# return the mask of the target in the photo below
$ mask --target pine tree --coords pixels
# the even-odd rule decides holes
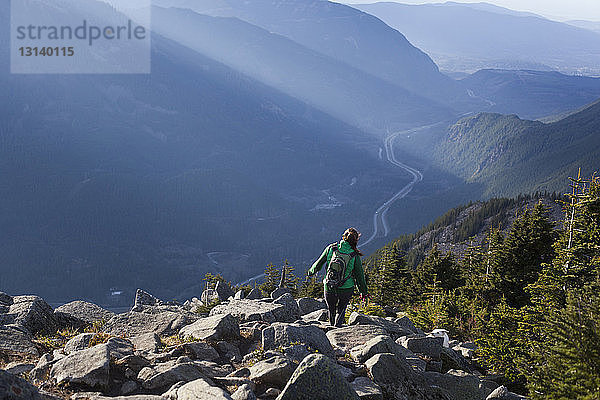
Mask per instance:
[[[381,255],[374,267],[369,270],[369,277],[368,288],[372,298],[375,302],[381,305],[395,305],[410,297],[408,292],[410,281],[411,272],[399,250],[395,245],[385,247],[382,251]]]
[[[422,294],[426,292],[435,281],[439,282],[437,288],[441,290],[451,290],[459,287],[464,284],[463,274],[459,265],[455,260],[452,254],[448,254],[442,255],[436,244],[432,249],[425,259],[415,270],[413,278],[413,286],[417,292]]]
[[[279,285],[280,280],[281,276],[281,272],[271,263],[265,267],[265,278],[263,284],[259,285],[259,289],[263,292],[264,295],[269,296]]]

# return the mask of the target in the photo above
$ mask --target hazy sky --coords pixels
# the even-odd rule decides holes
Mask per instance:
[[[515,10],[533,12],[557,20],[566,20],[579,19],[595,21],[600,21],[600,0],[488,0],[486,2]],[[379,0],[382,1],[395,1],[400,3],[413,4],[436,3],[442,3],[446,1],[410,0]],[[345,1],[338,1],[345,3],[371,3],[376,2],[373,0],[349,0]],[[477,3],[482,0],[459,0],[456,2],[469,3]]]

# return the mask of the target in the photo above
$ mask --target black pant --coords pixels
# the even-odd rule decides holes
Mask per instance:
[[[340,327],[343,325],[345,317],[346,309],[351,299],[353,294],[353,290],[349,290],[340,292],[332,291],[325,291],[325,300],[328,306],[330,323],[333,326]]]

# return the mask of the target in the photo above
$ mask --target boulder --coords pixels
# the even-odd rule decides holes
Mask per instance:
[[[487,396],[486,400],[491,400],[495,399],[500,400],[526,400],[527,398],[511,392],[504,386],[499,386]]]
[[[375,355],[366,361],[365,364],[370,378],[376,383],[382,386],[393,386],[411,379],[413,373],[408,363],[402,358],[395,354],[389,353],[381,353]]]
[[[443,389],[451,399],[472,400],[479,400],[484,399],[493,391],[485,386],[477,376],[468,374],[462,371],[450,370],[449,372],[444,374],[433,372],[425,372],[424,376],[427,383],[432,386],[436,386]]]
[[[291,292],[288,288],[282,287],[280,287],[276,289],[270,294],[271,299],[276,299],[280,297],[285,294],[290,294],[291,296]]]
[[[347,352],[356,346],[365,344],[366,342],[375,337],[388,334],[382,327],[374,325],[357,325],[355,326],[349,326],[330,330],[326,335],[332,345],[341,349]]]
[[[55,309],[55,314],[61,313],[82,321],[85,324],[91,324],[98,321],[108,321],[115,315],[113,312],[106,310],[95,304],[83,301],[74,301],[63,305]]]
[[[134,304],[131,311],[143,311],[145,307],[151,307],[164,305],[165,303],[156,297],[149,293],[141,289],[137,289],[135,297]]]
[[[412,332],[405,329],[396,323],[381,317],[364,315],[357,312],[353,312],[350,316],[348,321],[348,325],[373,325],[382,327],[386,331],[388,335],[394,339],[398,338],[398,337],[412,334]]]
[[[327,322],[329,321],[329,314],[327,309],[321,309],[301,316],[302,320],[308,322],[312,321]]]
[[[155,332],[151,332],[135,336],[130,339],[136,351],[145,352],[157,353],[162,346],[161,339]]]
[[[216,349],[207,343],[201,342],[192,342],[190,343],[185,343],[183,346],[184,352],[194,359],[199,360],[213,361],[217,360],[220,356]]]
[[[361,400],[383,400],[383,394],[380,387],[375,383],[366,377],[357,377],[351,384],[354,389]]]
[[[440,358],[442,362],[442,370],[445,371],[452,369],[461,370],[471,374],[472,370],[469,362],[457,352],[455,350],[443,347],[440,353]]]
[[[90,344],[95,335],[94,333],[82,333],[72,338],[66,343],[64,347],[63,352],[68,355],[78,351],[84,350],[90,347]]]
[[[405,330],[410,332],[414,334],[422,333],[420,329],[417,328],[407,315],[402,316],[402,317],[394,319],[393,321]]]
[[[44,398],[39,392],[37,388],[23,379],[3,370],[0,369],[0,398],[8,400],[43,400]]]
[[[53,365],[50,371],[49,378],[59,384],[77,384],[86,386],[90,388],[95,388],[103,390],[108,390],[110,381],[110,350],[108,344],[101,344],[88,349],[78,351],[59,360]]]
[[[132,337],[147,333],[155,333],[162,336],[170,336],[178,333],[180,329],[187,325],[191,324],[201,317],[196,314],[188,312],[179,312],[165,311],[154,313],[131,311],[126,313],[116,315],[104,325],[103,331],[114,336],[123,336]]]
[[[245,298],[245,294],[244,290],[239,290],[235,293],[234,298],[236,300],[240,300]]]
[[[297,303],[293,297],[291,293],[285,293],[273,301],[273,304],[280,304],[285,307],[284,311],[286,316],[282,316],[280,320],[282,322],[292,322],[298,320],[300,317],[300,312]]]
[[[287,347],[293,344],[299,344],[307,346],[309,351],[317,351],[327,356],[333,357],[334,353],[328,338],[323,331],[316,327],[311,325],[305,325],[281,323],[274,323],[262,331],[262,341],[263,349],[268,350],[272,350],[281,347]]]
[[[327,310],[327,306],[323,300],[319,300],[308,297],[298,298],[297,303],[301,316],[309,314],[319,310]]]
[[[372,338],[364,344],[354,347],[350,352],[351,357],[358,363],[363,363],[376,354],[385,353],[391,353],[396,354],[398,353],[397,348],[399,345],[393,341],[388,335],[383,335]]]
[[[440,360],[440,356],[443,348],[443,338],[439,337],[425,336],[405,336],[398,339],[397,343],[415,353],[427,355],[435,360]]]
[[[263,298],[264,297],[262,292],[259,288],[255,287],[254,287],[245,298],[247,300],[258,300]]]
[[[199,368],[192,363],[178,363],[175,361],[159,364],[153,367],[145,367],[141,369],[137,376],[137,380],[142,386],[145,389],[154,391],[155,390],[167,389],[178,382],[190,382],[204,377]]]
[[[277,400],[360,400],[356,392],[339,371],[337,364],[329,358],[320,354],[311,354],[304,359],[296,369]]]
[[[79,392],[74,394],[69,398],[72,400],[168,400],[168,398],[163,396],[155,395],[142,394],[126,396],[121,396],[113,397],[105,396],[100,393]]]
[[[195,322],[180,329],[179,335],[185,338],[191,337],[198,340],[209,340],[213,341],[224,340],[235,340],[240,338],[240,329],[237,321],[231,314],[217,314],[212,316],[200,319]]]
[[[7,306],[9,306],[13,304],[13,297],[3,292],[0,292],[0,305]]]
[[[222,314],[230,314],[239,320],[240,323],[252,321],[264,321],[269,323],[278,321],[285,322],[289,317],[289,311],[283,304],[276,304],[268,302],[244,299],[245,300],[233,300],[226,304],[218,305],[213,308],[210,313],[211,316]]]
[[[164,396],[165,398],[173,400],[232,400],[232,397],[222,389],[211,385],[209,381],[204,378],[198,378],[181,386],[170,389]]]
[[[249,379],[261,386],[283,388],[286,384],[294,372],[296,367],[291,361],[284,357],[279,356],[275,356],[266,360],[260,361],[249,367],[250,373]]]
[[[36,367],[34,366],[36,365],[29,363],[17,361],[8,364],[3,368],[5,371],[17,376],[23,374],[27,374]]]
[[[203,305],[207,306],[215,304],[221,301],[221,300],[217,291],[213,289],[207,289],[202,292],[200,300],[201,301]]]
[[[257,400],[257,398],[255,394],[250,385],[246,384],[242,384],[231,396],[232,400]]]
[[[221,357],[225,360],[235,363],[239,363],[242,359],[241,353],[238,347],[231,343],[222,340],[216,343],[216,348]]]
[[[30,333],[23,327],[15,325],[8,325],[4,326],[0,326],[0,355],[14,356],[27,354],[37,356],[39,355],[37,350],[32,340]]]
[[[37,296],[15,296],[7,314],[2,317],[4,324],[13,324],[21,326],[26,329],[31,335],[35,335],[39,334],[48,335],[54,334],[60,327],[52,309],[44,300]]]
[[[217,282],[217,283],[214,290],[216,291],[221,302],[222,301],[227,301],[229,298],[234,296],[234,293],[231,288],[227,283],[223,282]]]

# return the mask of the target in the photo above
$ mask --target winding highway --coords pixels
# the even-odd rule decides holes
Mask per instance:
[[[389,209],[394,202],[407,196],[412,190],[415,184],[423,180],[423,176],[422,172],[397,160],[393,148],[393,143],[396,138],[401,135],[407,135],[421,131],[435,126],[441,123],[437,123],[401,131],[390,134],[384,140],[386,158],[390,163],[406,171],[412,176],[412,180],[377,209],[373,216],[373,221],[374,229],[372,235],[364,242],[360,245],[364,247],[380,236],[382,232],[383,237],[387,237],[390,231],[386,216]]]

